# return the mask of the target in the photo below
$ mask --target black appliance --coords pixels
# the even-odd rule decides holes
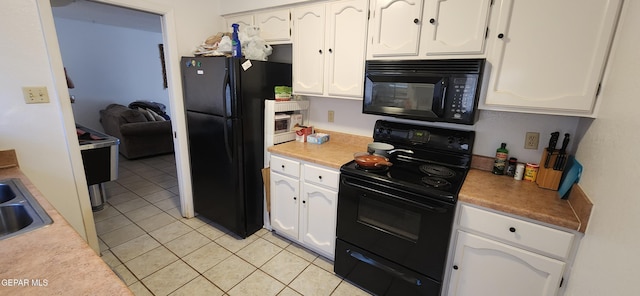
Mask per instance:
[[[280,85],[291,85],[291,65],[287,64],[221,57],[182,57],[181,63],[184,97],[186,112],[194,208],[197,213],[217,223],[243,238],[246,237],[263,227],[263,190],[261,172],[263,167],[264,143],[264,99],[274,97],[274,87]]]
[[[395,148],[411,150],[394,152],[390,158],[393,166],[377,169],[362,169],[353,161],[342,166],[337,209],[337,235],[334,268],[335,272],[372,293],[380,295],[440,295],[458,193],[469,170],[475,132],[400,123],[378,120],[375,125],[373,136],[375,141],[392,144]]]
[[[120,139],[101,133],[76,123],[76,127],[86,179],[89,191],[89,195],[93,212],[101,211],[104,207],[106,200],[106,191],[104,185],[105,182],[117,180],[118,176],[118,156]]]
[[[426,121],[436,121],[456,123],[471,125],[475,123],[478,117],[477,106],[480,93],[485,59],[451,59],[449,60],[397,60],[366,61],[365,72],[365,81],[363,105],[363,113],[383,115]]]

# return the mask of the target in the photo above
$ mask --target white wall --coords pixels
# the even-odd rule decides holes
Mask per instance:
[[[0,149],[16,149],[22,171],[74,228],[97,251],[97,240],[79,148],[76,137],[72,109],[64,79],[63,66],[51,10],[48,0],[3,0],[0,12],[0,35],[3,39],[0,45],[0,96],[2,104],[0,111]],[[218,1],[204,0],[191,0],[178,3],[168,0],[139,0],[135,1],[107,1],[122,6],[142,9],[166,11],[176,21],[169,29],[177,36],[175,44],[168,44],[176,49],[177,55],[171,56],[169,75],[174,76],[179,86],[180,80],[178,67],[179,55],[188,55],[207,37],[223,28],[222,19],[216,16]],[[23,102],[21,86],[47,86],[51,103],[28,105]],[[181,91],[175,88],[172,94],[178,101],[172,107],[181,107]],[[182,129],[178,137],[184,138]],[[184,165],[178,161],[178,166]]]
[[[539,163],[543,150],[548,144],[551,132],[560,131],[562,136],[565,132],[575,135],[579,119],[575,117],[558,116],[516,113],[489,111],[481,110],[478,122],[472,126],[454,124],[423,122],[395,119],[397,118],[362,114],[362,100],[353,100],[310,97],[311,104],[310,109],[310,124],[317,128],[332,130],[367,136],[372,136],[374,123],[378,119],[407,122],[417,124],[437,126],[460,129],[476,130],[476,137],[473,154],[493,157],[502,142],[506,143],[511,157],[516,157],[521,162],[528,162]],[[540,141],[538,150],[524,149],[525,137],[526,132],[540,132]],[[335,113],[335,120],[332,124],[327,121],[327,112],[332,109]],[[576,141],[571,141],[568,148],[570,152],[576,145]]]
[[[44,37],[45,31],[41,24],[37,1],[9,0],[3,2],[0,12],[0,35],[4,40],[0,46],[0,62],[2,66],[0,84],[0,97],[3,103],[0,112],[0,149],[15,149],[22,171],[53,205],[82,236],[87,239],[87,232],[95,232],[93,225],[88,225],[86,230],[79,197],[88,199],[88,192],[80,193],[75,189],[77,180],[83,181],[86,189],[83,171],[76,179],[70,153],[74,153],[79,157],[79,146],[77,142],[67,144],[68,128],[65,124],[63,114],[71,114],[70,103],[62,104],[57,95],[57,86],[52,73],[51,62]],[[51,103],[28,105],[24,103],[21,90],[22,86],[47,86]]]
[[[54,17],[56,28],[64,65],[76,87],[68,92],[76,97],[72,107],[76,122],[82,125],[100,131],[104,131],[99,121],[99,110],[104,109],[108,104],[116,103],[126,106],[133,101],[138,100],[154,101],[169,106],[169,95],[163,84],[162,70],[158,44],[164,43],[160,33]]]
[[[583,164],[584,170],[580,184],[595,205],[586,233],[577,255],[573,273],[568,283],[567,295],[640,295],[640,286],[638,282],[640,272],[636,265],[640,260],[640,240],[637,229],[640,225],[640,195],[636,192],[640,165],[640,117],[637,113],[640,108],[640,77],[637,72],[640,67],[640,39],[638,33],[640,26],[640,1],[625,1],[619,29],[616,34],[613,52],[610,59],[608,73],[602,89],[599,117],[591,123],[586,121],[580,123],[580,127],[587,130],[577,152],[577,157]]]

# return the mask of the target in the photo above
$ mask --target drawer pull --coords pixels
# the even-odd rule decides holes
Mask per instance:
[[[460,268],[456,265],[454,265],[453,268],[454,270],[458,270]]]
[[[297,197],[294,196],[293,199],[296,200],[297,200]]]
[[[517,230],[513,227],[510,227],[509,230],[510,232],[515,233],[516,231]]]
[[[322,180],[322,176],[321,175],[317,177],[320,178],[318,179]]]
[[[286,168],[285,167],[284,163],[282,166],[281,164],[282,169]]]

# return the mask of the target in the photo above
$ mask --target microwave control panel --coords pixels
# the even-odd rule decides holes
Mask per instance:
[[[447,92],[447,97],[449,99],[444,102],[445,117],[454,120],[461,120],[465,121],[471,119],[472,112],[475,108],[477,103],[474,99],[476,96],[477,83],[478,79],[477,75],[464,75],[466,76],[460,77],[451,76],[450,83]]]

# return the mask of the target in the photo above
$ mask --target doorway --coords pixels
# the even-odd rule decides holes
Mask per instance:
[[[153,5],[146,2],[133,4],[111,0],[99,1],[99,2],[159,15],[162,23],[162,38],[164,46],[164,54],[166,65],[170,114],[174,133],[175,158],[180,195],[180,207],[182,216],[189,218],[194,216],[191,194],[190,175],[188,164],[188,154],[184,114],[184,108],[182,104],[182,98],[179,68],[179,57],[175,27],[175,16],[172,8],[161,5]],[[45,13],[40,17],[44,28],[55,28],[54,20]],[[52,67],[60,67],[60,73],[53,69],[56,74],[56,80],[64,81],[64,76],[60,76],[62,66],[62,62],[54,59]],[[97,239],[91,239],[91,229],[87,229],[88,241],[93,248],[97,251]],[[49,50],[54,58],[59,55],[59,48],[50,47]],[[73,121],[73,114],[62,112],[66,122]],[[81,159],[73,158],[74,168],[82,167]],[[39,0],[39,6],[47,9],[49,0]],[[87,191],[86,186],[81,183],[77,183],[78,192]],[[65,90],[58,90],[58,96],[62,98],[68,96]],[[85,211],[83,211],[84,220],[93,222],[92,218],[86,216]],[[89,201],[81,201],[82,207],[89,206]],[[49,31],[45,34],[51,34],[47,38],[54,40],[55,36]],[[71,141],[72,137],[67,139]]]

